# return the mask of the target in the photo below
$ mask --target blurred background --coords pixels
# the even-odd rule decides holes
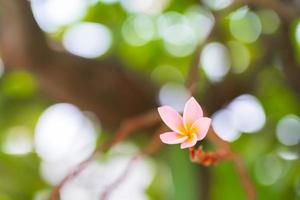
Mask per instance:
[[[191,65],[196,65],[199,76],[195,95],[208,115],[213,119],[212,127],[220,138],[229,142],[233,149],[244,160],[257,194],[257,199],[266,200],[300,200],[300,164],[299,160],[300,146],[300,21],[300,0],[250,0],[246,1],[230,0],[25,0],[0,0],[0,196],[0,200],[47,200],[53,188],[76,166],[91,155],[97,146],[113,135],[122,120],[161,105],[171,105],[180,112],[190,95],[184,84]],[[226,161],[208,168],[190,162],[187,151],[181,150],[178,145],[164,145],[158,153],[144,158],[132,167],[127,177],[111,194],[109,199],[121,200],[208,200],[247,199],[231,161]],[[75,178],[64,186],[60,194],[61,200],[97,200],[107,186],[119,177],[132,157],[149,143],[152,132],[141,131],[96,158]],[[205,140],[200,143],[207,149],[214,149],[213,145]]]

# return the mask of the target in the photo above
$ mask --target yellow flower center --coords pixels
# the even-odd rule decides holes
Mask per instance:
[[[184,132],[183,132],[186,137],[187,135],[189,140],[190,139],[194,136],[193,135],[197,133],[197,129],[195,128],[190,127],[192,126],[186,126],[188,127],[184,129]]]
[[[192,129],[192,124],[190,123],[188,123],[185,128],[185,126],[180,126],[179,129],[182,134],[183,135],[188,137],[188,139],[186,140],[188,140],[192,139],[194,134],[197,134],[197,130],[198,132],[197,128],[193,127]]]

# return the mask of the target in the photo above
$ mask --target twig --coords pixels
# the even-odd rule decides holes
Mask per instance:
[[[109,196],[112,192],[114,190],[126,179],[130,171],[135,163],[141,158],[140,153],[132,158],[131,159],[127,165],[125,170],[122,173],[112,184],[108,186],[104,192],[102,194],[100,198],[100,200],[107,200]]]
[[[232,159],[231,159],[240,178],[241,183],[247,195],[247,199],[250,200],[255,200],[256,198],[255,190],[251,180],[248,174],[244,163],[242,159],[236,154],[232,152],[231,151],[231,155]]]
[[[131,134],[135,131],[141,128],[149,127],[155,124],[159,119],[159,117],[156,111],[151,111],[149,112],[126,120],[122,123],[121,123],[120,127],[113,138],[107,142],[100,146],[92,153],[90,157],[83,161],[70,173],[56,186],[53,189],[50,198],[50,200],[58,200],[59,198],[59,192],[64,185],[78,175],[81,171],[85,169],[86,167],[98,154],[106,151],[121,141],[122,141]]]
[[[255,198],[255,191],[252,183],[247,173],[247,171],[243,163],[239,156],[232,151],[230,145],[226,142],[219,138],[216,134],[211,128],[208,134],[208,138],[211,142],[217,146],[219,150],[218,150],[217,154],[209,153],[210,158],[208,158],[212,160],[206,160],[207,164],[211,164],[211,162],[215,162],[222,159],[228,159],[232,160],[233,164],[235,165],[237,174],[240,176],[241,183],[244,188],[247,195],[247,199],[250,200],[254,200]],[[196,83],[198,80],[199,75],[198,71],[198,67],[200,59],[200,55],[202,48],[205,43],[203,44],[199,44],[194,54],[194,55],[190,68],[186,82],[186,86],[192,94],[194,91],[196,87]],[[211,32],[207,39],[207,41],[209,41],[214,33],[215,33],[217,28],[216,29],[216,25]],[[206,164],[204,163],[200,163],[204,165]]]
[[[116,133],[114,137],[109,141],[96,150],[99,152],[104,152],[108,150],[113,146],[118,143],[122,141],[135,131],[138,129],[152,126],[157,122],[160,120],[158,113],[156,110],[152,110],[149,112],[130,119],[124,120],[121,124],[119,129]]]
[[[241,182],[242,185],[247,195],[247,199],[250,200],[254,200],[256,195],[255,194],[255,190],[251,180],[248,174],[245,166],[243,161],[242,160],[237,154],[232,151],[230,145],[226,142],[219,138],[216,134],[211,128],[208,134],[208,138],[213,144],[217,145],[217,148],[223,153],[224,153],[225,158],[226,158],[232,161],[235,167],[236,171],[240,178]]]
[[[130,171],[138,161],[144,157],[144,156],[153,154],[154,153],[159,150],[162,144],[160,141],[159,136],[159,135],[162,131],[166,130],[166,128],[163,124],[160,128],[158,128],[156,132],[153,136],[151,141],[146,148],[145,148],[131,159],[125,169],[119,177],[111,184],[107,187],[100,197],[100,200],[107,200],[109,196],[121,183],[125,181],[126,177],[127,178]]]
[[[194,149],[193,147],[189,149],[190,153],[190,159],[192,162],[200,164],[206,166],[210,166],[218,163],[223,160],[228,160],[232,161],[235,167],[235,169],[240,178],[241,184],[243,187],[247,195],[247,199],[250,200],[254,200],[255,198],[255,191],[253,185],[245,167],[244,163],[238,155],[232,151],[228,143],[224,141],[217,137],[217,136],[212,129],[208,134],[208,138],[213,144],[217,145],[217,151],[214,151],[204,152],[201,145],[198,149]]]

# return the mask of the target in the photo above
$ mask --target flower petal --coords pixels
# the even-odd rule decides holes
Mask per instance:
[[[191,137],[181,144],[181,149],[187,148],[195,146],[195,145],[197,142],[197,136],[198,135],[194,134],[192,135],[191,136]]]
[[[161,106],[163,107],[159,107],[158,110],[160,116],[164,122],[169,128],[178,133],[184,133],[184,127],[182,118],[176,110],[169,106]]]
[[[184,109],[183,118],[183,122],[185,126],[186,129],[190,128],[195,121],[202,117],[203,117],[203,112],[201,107],[195,99],[196,98],[192,97],[186,102]]]
[[[163,143],[170,144],[176,144],[184,142],[187,138],[187,136],[184,136],[175,132],[167,132],[162,134],[161,133],[160,138]]]
[[[194,123],[191,128],[191,130],[195,131],[197,135],[197,140],[202,140],[206,135],[209,129],[211,123],[211,119],[206,117],[202,117],[195,122]]]

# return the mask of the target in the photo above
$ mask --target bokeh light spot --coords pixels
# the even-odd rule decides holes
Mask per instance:
[[[51,191],[49,190],[39,190],[41,191],[37,191],[34,196],[33,200],[48,200],[51,194]]]
[[[122,28],[122,32],[123,36],[127,43],[128,43],[134,46],[139,46],[143,45],[147,43],[155,38],[156,34],[155,24],[152,17],[147,15],[136,15],[134,16],[130,16],[124,23]]]
[[[4,64],[1,58],[0,59],[0,76],[1,78],[4,73],[5,69]]]
[[[281,176],[283,172],[283,164],[280,159],[273,155],[268,155],[258,159],[255,163],[255,168],[254,166],[255,171],[255,175],[257,180],[263,185],[271,185],[275,183],[276,183]]]
[[[46,182],[51,185],[56,185],[60,183],[68,174],[72,170],[73,170],[76,165],[75,163],[70,161],[70,160],[67,159],[63,161],[57,161],[52,162],[45,161],[43,160],[40,164],[39,168],[40,174],[43,179]]]
[[[110,47],[112,43],[112,35],[110,31],[106,26],[97,23],[85,22],[84,23],[80,23],[73,26],[68,29],[65,33],[63,39],[63,44],[67,50],[76,55],[89,58],[94,58],[102,55],[106,53]]]
[[[300,139],[300,120],[298,116],[292,115],[288,115],[286,116],[285,116],[281,119],[280,120],[277,125],[276,132],[277,139],[283,144],[289,146],[297,145],[299,143]]]
[[[196,34],[187,17],[179,13],[174,11],[169,12],[165,13],[159,17],[157,22],[159,35],[163,39],[165,48],[168,53],[176,57],[184,57],[191,54],[194,50],[197,44],[198,39]]]
[[[263,108],[261,104],[258,99],[251,95],[246,94],[238,97],[231,102],[228,106],[229,109],[232,110],[235,124],[235,127],[240,131],[247,133],[251,133],[255,132],[259,130],[264,126],[266,119],[265,113]]]
[[[38,0],[31,0],[31,5],[34,16],[36,20],[39,25],[44,31],[51,32],[57,31],[61,26],[64,26],[79,20],[85,15],[87,7],[87,0],[42,0],[44,1]]]
[[[275,33],[278,29],[280,25],[280,19],[278,15],[275,11],[271,10],[261,10],[257,12],[257,13],[261,21],[262,27],[262,32],[265,34],[271,34]]]
[[[220,10],[225,8],[230,5],[233,1],[234,0],[202,0],[204,4],[208,6],[210,8],[214,10]]]
[[[233,114],[231,110],[227,109],[223,109],[213,114],[212,119],[212,124],[213,128],[218,136],[222,139],[226,141],[232,142],[236,140],[240,137],[241,133],[236,129]]]
[[[91,0],[93,4],[94,3],[101,2],[107,4],[114,4],[119,2],[121,0]]]
[[[297,152],[285,150],[279,150],[277,153],[279,157],[285,160],[297,160],[299,158]]]
[[[2,145],[2,149],[4,153],[15,155],[19,155],[26,154],[31,152],[33,148],[33,140],[32,135],[28,129],[29,128],[23,127],[14,127],[9,129]]]
[[[126,168],[132,157],[138,153],[139,149],[134,145],[130,143],[122,143],[112,148],[108,153],[108,159],[104,159],[92,162],[75,178],[64,186],[61,193],[61,197],[65,200],[71,200],[78,199],[72,196],[78,192],[82,199],[99,199],[107,187],[120,177]],[[145,191],[150,184],[155,174],[155,166],[152,160],[147,157],[138,160],[132,167],[127,176],[118,187],[114,188],[114,193],[113,191],[108,199],[115,200],[123,199],[126,200],[144,200],[148,199],[147,195]]]
[[[245,71],[248,67],[250,63],[251,56],[249,51],[247,47],[243,44],[239,42],[235,41],[230,41],[229,44],[230,54],[231,52],[232,70],[236,73],[241,73]]]
[[[159,93],[159,100],[161,105],[167,105],[171,106],[177,110],[178,112],[182,112],[183,111],[185,102],[187,101],[190,96],[190,94],[188,90],[181,84],[175,83],[168,83],[164,85],[163,85]]]
[[[255,13],[248,10],[249,9],[244,7],[239,9],[230,15],[229,27],[232,35],[238,40],[243,42],[250,43],[255,42],[258,38],[260,35],[262,30],[262,26],[259,18]]]
[[[214,25],[215,21],[213,14],[208,10],[205,8],[198,6],[192,6],[186,10],[185,15],[187,18],[192,29],[194,30],[197,40],[198,43],[203,43],[208,36],[212,29]]]
[[[36,150],[39,156],[44,160],[51,162],[66,160],[68,159],[73,162],[77,163],[86,158],[92,153],[95,147],[96,140],[96,136],[95,129],[93,125],[89,119],[76,107],[70,104],[62,103],[58,103],[60,104],[55,104],[46,109],[38,121],[35,132],[35,144]]]
[[[128,0],[120,0],[121,4],[121,5],[124,9],[125,10],[130,13],[141,13],[155,15],[159,14],[162,11],[167,7],[170,1],[170,0]]]
[[[177,68],[167,65],[161,65],[163,66],[159,66],[154,69],[151,75],[151,78],[158,83],[175,82],[182,83],[184,82],[184,78],[182,74]]]
[[[300,23],[299,21],[296,27],[295,34],[297,44],[300,45]]]
[[[72,185],[74,186],[70,187],[66,187],[61,191],[60,196],[62,200],[88,200],[92,199],[92,192],[87,189],[82,187]]]
[[[229,53],[227,49],[223,44],[215,42],[214,42],[207,44],[203,49],[201,55],[200,63],[209,79],[214,82],[219,81],[221,81],[228,72],[230,68],[230,64]]]

